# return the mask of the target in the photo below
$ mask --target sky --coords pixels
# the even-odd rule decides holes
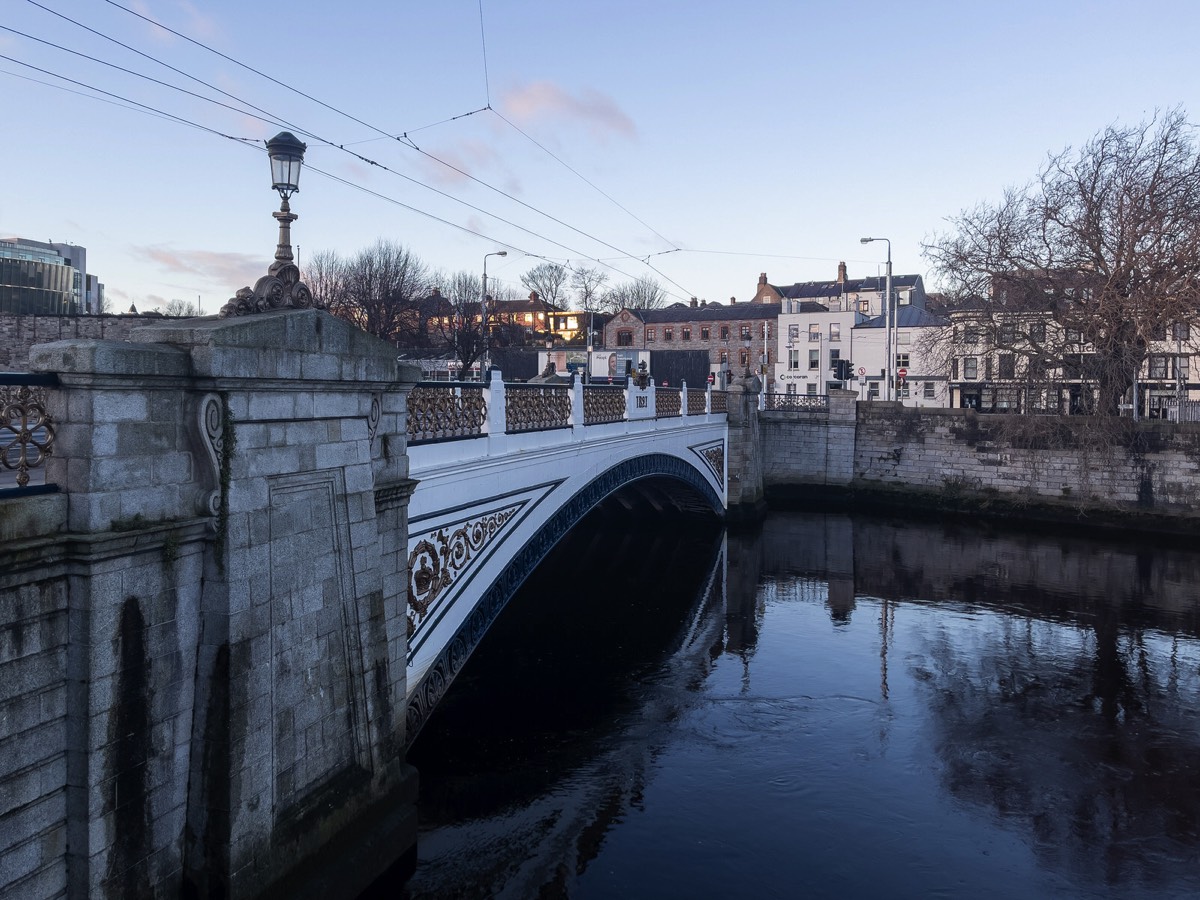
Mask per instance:
[[[670,299],[749,300],[763,271],[774,285],[834,278],[841,259],[855,278],[882,272],[887,246],[858,242],[864,235],[889,237],[895,274],[921,273],[936,288],[920,249],[962,212],[1032,178],[1051,152],[1078,146],[1109,124],[1135,124],[1176,106],[1200,122],[1200,89],[1188,36],[1200,30],[1200,4],[1187,0],[1108,0],[835,2],[676,0],[472,0],[252,3],[236,0],[0,0],[0,172],[0,236],[82,244],[115,312],[197,299],[208,314],[267,271],[278,236],[264,140],[285,129],[308,143],[292,232],[302,263],[317,250],[352,255],[380,239],[403,244],[435,270],[480,272],[487,253],[489,281],[520,289],[520,275],[542,261],[604,268],[612,284],[648,275],[662,283]]]

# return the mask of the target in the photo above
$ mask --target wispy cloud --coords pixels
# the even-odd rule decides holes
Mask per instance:
[[[570,119],[585,123],[596,137],[601,138],[616,135],[632,138],[636,136],[636,128],[632,119],[610,97],[590,88],[573,95],[552,82],[539,81],[504,92],[501,101],[502,108],[518,122],[525,123],[546,119]]]
[[[474,139],[468,139],[460,142],[453,147],[437,148],[433,147],[427,148],[428,152],[434,159],[424,156],[419,157],[422,169],[431,181],[446,186],[462,184],[468,180],[468,175],[479,177],[479,171],[488,170],[498,162],[499,155],[491,144],[485,141]]]
[[[188,250],[180,251],[161,246],[133,247],[134,255],[153,262],[169,273],[176,275],[198,276],[205,282],[232,292],[245,285],[252,285],[257,278],[266,273],[262,256],[239,253],[226,253],[203,250]]]

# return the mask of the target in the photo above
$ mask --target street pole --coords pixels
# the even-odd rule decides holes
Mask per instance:
[[[481,367],[480,380],[485,382],[489,380],[490,358],[489,333],[489,318],[487,286],[487,259],[491,256],[506,257],[508,252],[503,250],[485,254],[483,258],[482,290],[481,301],[481,326],[483,334],[483,358]]]
[[[876,241],[884,241],[887,245],[887,253],[885,295],[883,299],[884,322],[885,328],[885,362],[884,373],[885,385],[884,400],[894,400],[895,391],[893,389],[893,371],[895,363],[892,347],[892,339],[894,327],[894,318],[892,306],[892,268],[891,245],[890,238],[865,237],[860,239],[860,243],[865,244]]]

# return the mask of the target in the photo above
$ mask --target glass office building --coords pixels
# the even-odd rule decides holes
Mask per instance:
[[[0,314],[80,315],[88,312],[85,294],[86,276],[84,268],[85,250],[62,244],[52,244],[15,239],[0,239]]]

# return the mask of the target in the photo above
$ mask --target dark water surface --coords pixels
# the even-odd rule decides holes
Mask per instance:
[[[406,885],[379,884],[372,896],[419,898],[807,897],[870,898],[1198,897],[1200,887],[1200,553],[1132,540],[1116,541],[832,515],[773,514],[757,534],[728,536],[716,530],[580,531],[566,540],[508,607],[409,753],[422,778],[418,867]]]

